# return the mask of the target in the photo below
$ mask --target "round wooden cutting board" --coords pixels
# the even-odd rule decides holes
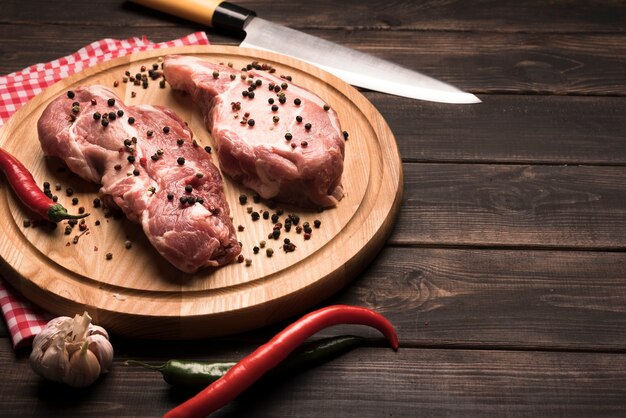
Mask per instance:
[[[402,166],[393,134],[380,114],[358,91],[334,76],[300,61],[272,53],[226,46],[204,46],[155,50],[131,55],[96,66],[53,85],[20,109],[0,131],[0,145],[23,162],[40,184],[49,181],[60,202],[74,213],[81,205],[91,214],[86,220],[87,229],[81,232],[77,226],[66,236],[66,221],[53,228],[49,225],[27,226],[24,222],[35,218],[15,197],[5,180],[0,180],[0,271],[9,282],[30,300],[55,314],[72,316],[87,310],[96,323],[122,335],[156,338],[195,338],[230,334],[263,326],[302,312],[337,291],[357,275],[381,248],[390,232],[399,208],[402,194]],[[139,225],[111,216],[101,207],[93,207],[99,188],[70,173],[61,162],[44,157],[39,143],[36,126],[41,113],[51,100],[76,87],[99,84],[110,87],[129,105],[145,103],[170,107],[187,121],[200,145],[214,145],[199,111],[188,98],[152,80],[146,88],[122,81],[126,71],[133,75],[157,63],[162,56],[173,53],[194,55],[218,63],[233,62],[236,69],[255,61],[269,64],[277,69],[276,75],[290,75],[294,82],[316,93],[337,112],[343,129],[348,132],[343,183],[346,194],[337,207],[320,212],[284,206],[269,207],[263,202],[254,202],[252,192],[225,178],[224,188],[236,227],[241,226],[238,237],[242,244],[244,257],[253,261],[250,265],[236,262],[218,269],[205,269],[193,275],[182,273],[167,263],[149,244]],[[271,219],[252,221],[249,209],[273,213],[282,208],[281,223],[287,214],[298,214],[301,223],[321,221],[308,240],[293,228],[276,240],[268,238],[273,226]],[[297,246],[294,252],[285,252],[282,246],[285,237]],[[256,255],[252,249],[263,241],[266,245]],[[247,203],[241,204],[238,197],[243,194],[249,197]],[[73,189],[73,196],[67,196],[66,188]],[[270,258],[265,251],[270,248],[274,251]],[[78,204],[72,205],[72,198],[78,198]]]

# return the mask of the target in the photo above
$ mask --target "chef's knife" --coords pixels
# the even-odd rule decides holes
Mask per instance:
[[[352,49],[256,17],[256,13],[243,7],[225,1],[213,0],[130,0],[136,3],[222,30],[239,32],[244,31],[246,36],[240,46],[271,51],[294,57],[313,64],[356,86],[400,96],[436,102],[462,104],[477,103],[481,102],[477,97],[440,81],[398,65]]]

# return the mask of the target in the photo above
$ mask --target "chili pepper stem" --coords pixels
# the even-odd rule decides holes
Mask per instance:
[[[80,215],[75,215],[68,213],[66,208],[59,204],[56,204],[51,206],[48,210],[47,215],[49,220],[53,222],[58,222],[63,220],[72,219],[81,219],[89,216],[89,213],[79,214]]]
[[[136,365],[153,370],[160,371],[164,370],[167,365],[168,364],[164,363],[157,365],[153,365],[148,363],[142,362],[135,360],[127,360],[123,363],[126,365]]]

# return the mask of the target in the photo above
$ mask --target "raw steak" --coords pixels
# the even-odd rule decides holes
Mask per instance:
[[[247,71],[238,71],[226,65],[212,63],[190,56],[167,56],[164,60],[164,75],[173,88],[188,92],[203,112],[206,126],[215,140],[218,150],[218,158],[222,171],[266,199],[273,199],[303,206],[324,207],[334,206],[343,196],[341,181],[344,158],[344,139],[336,113],[317,96],[285,79],[260,70],[258,65]]]
[[[127,106],[110,90],[100,85],[74,91],[57,98],[48,105],[38,122],[39,139],[45,154],[61,158],[71,170],[87,180],[101,184],[100,192],[105,200],[118,206],[130,220],[140,223],[149,240],[163,257],[183,272],[192,273],[203,267],[224,265],[234,259],[241,251],[229,214],[230,210],[224,195],[221,175],[206,151],[192,142],[192,132],[178,116],[168,109],[145,105]]]

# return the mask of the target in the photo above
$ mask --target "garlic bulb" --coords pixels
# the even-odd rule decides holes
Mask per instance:
[[[65,383],[74,387],[85,387],[96,381],[101,373],[107,372],[113,362],[113,348],[108,338],[108,334],[104,328],[91,324],[91,318],[86,312],[82,315],[77,315],[73,318],[67,317],[57,317],[48,322],[44,330],[36,336],[33,342],[33,348],[30,358],[31,366],[36,373],[47,379]]]

